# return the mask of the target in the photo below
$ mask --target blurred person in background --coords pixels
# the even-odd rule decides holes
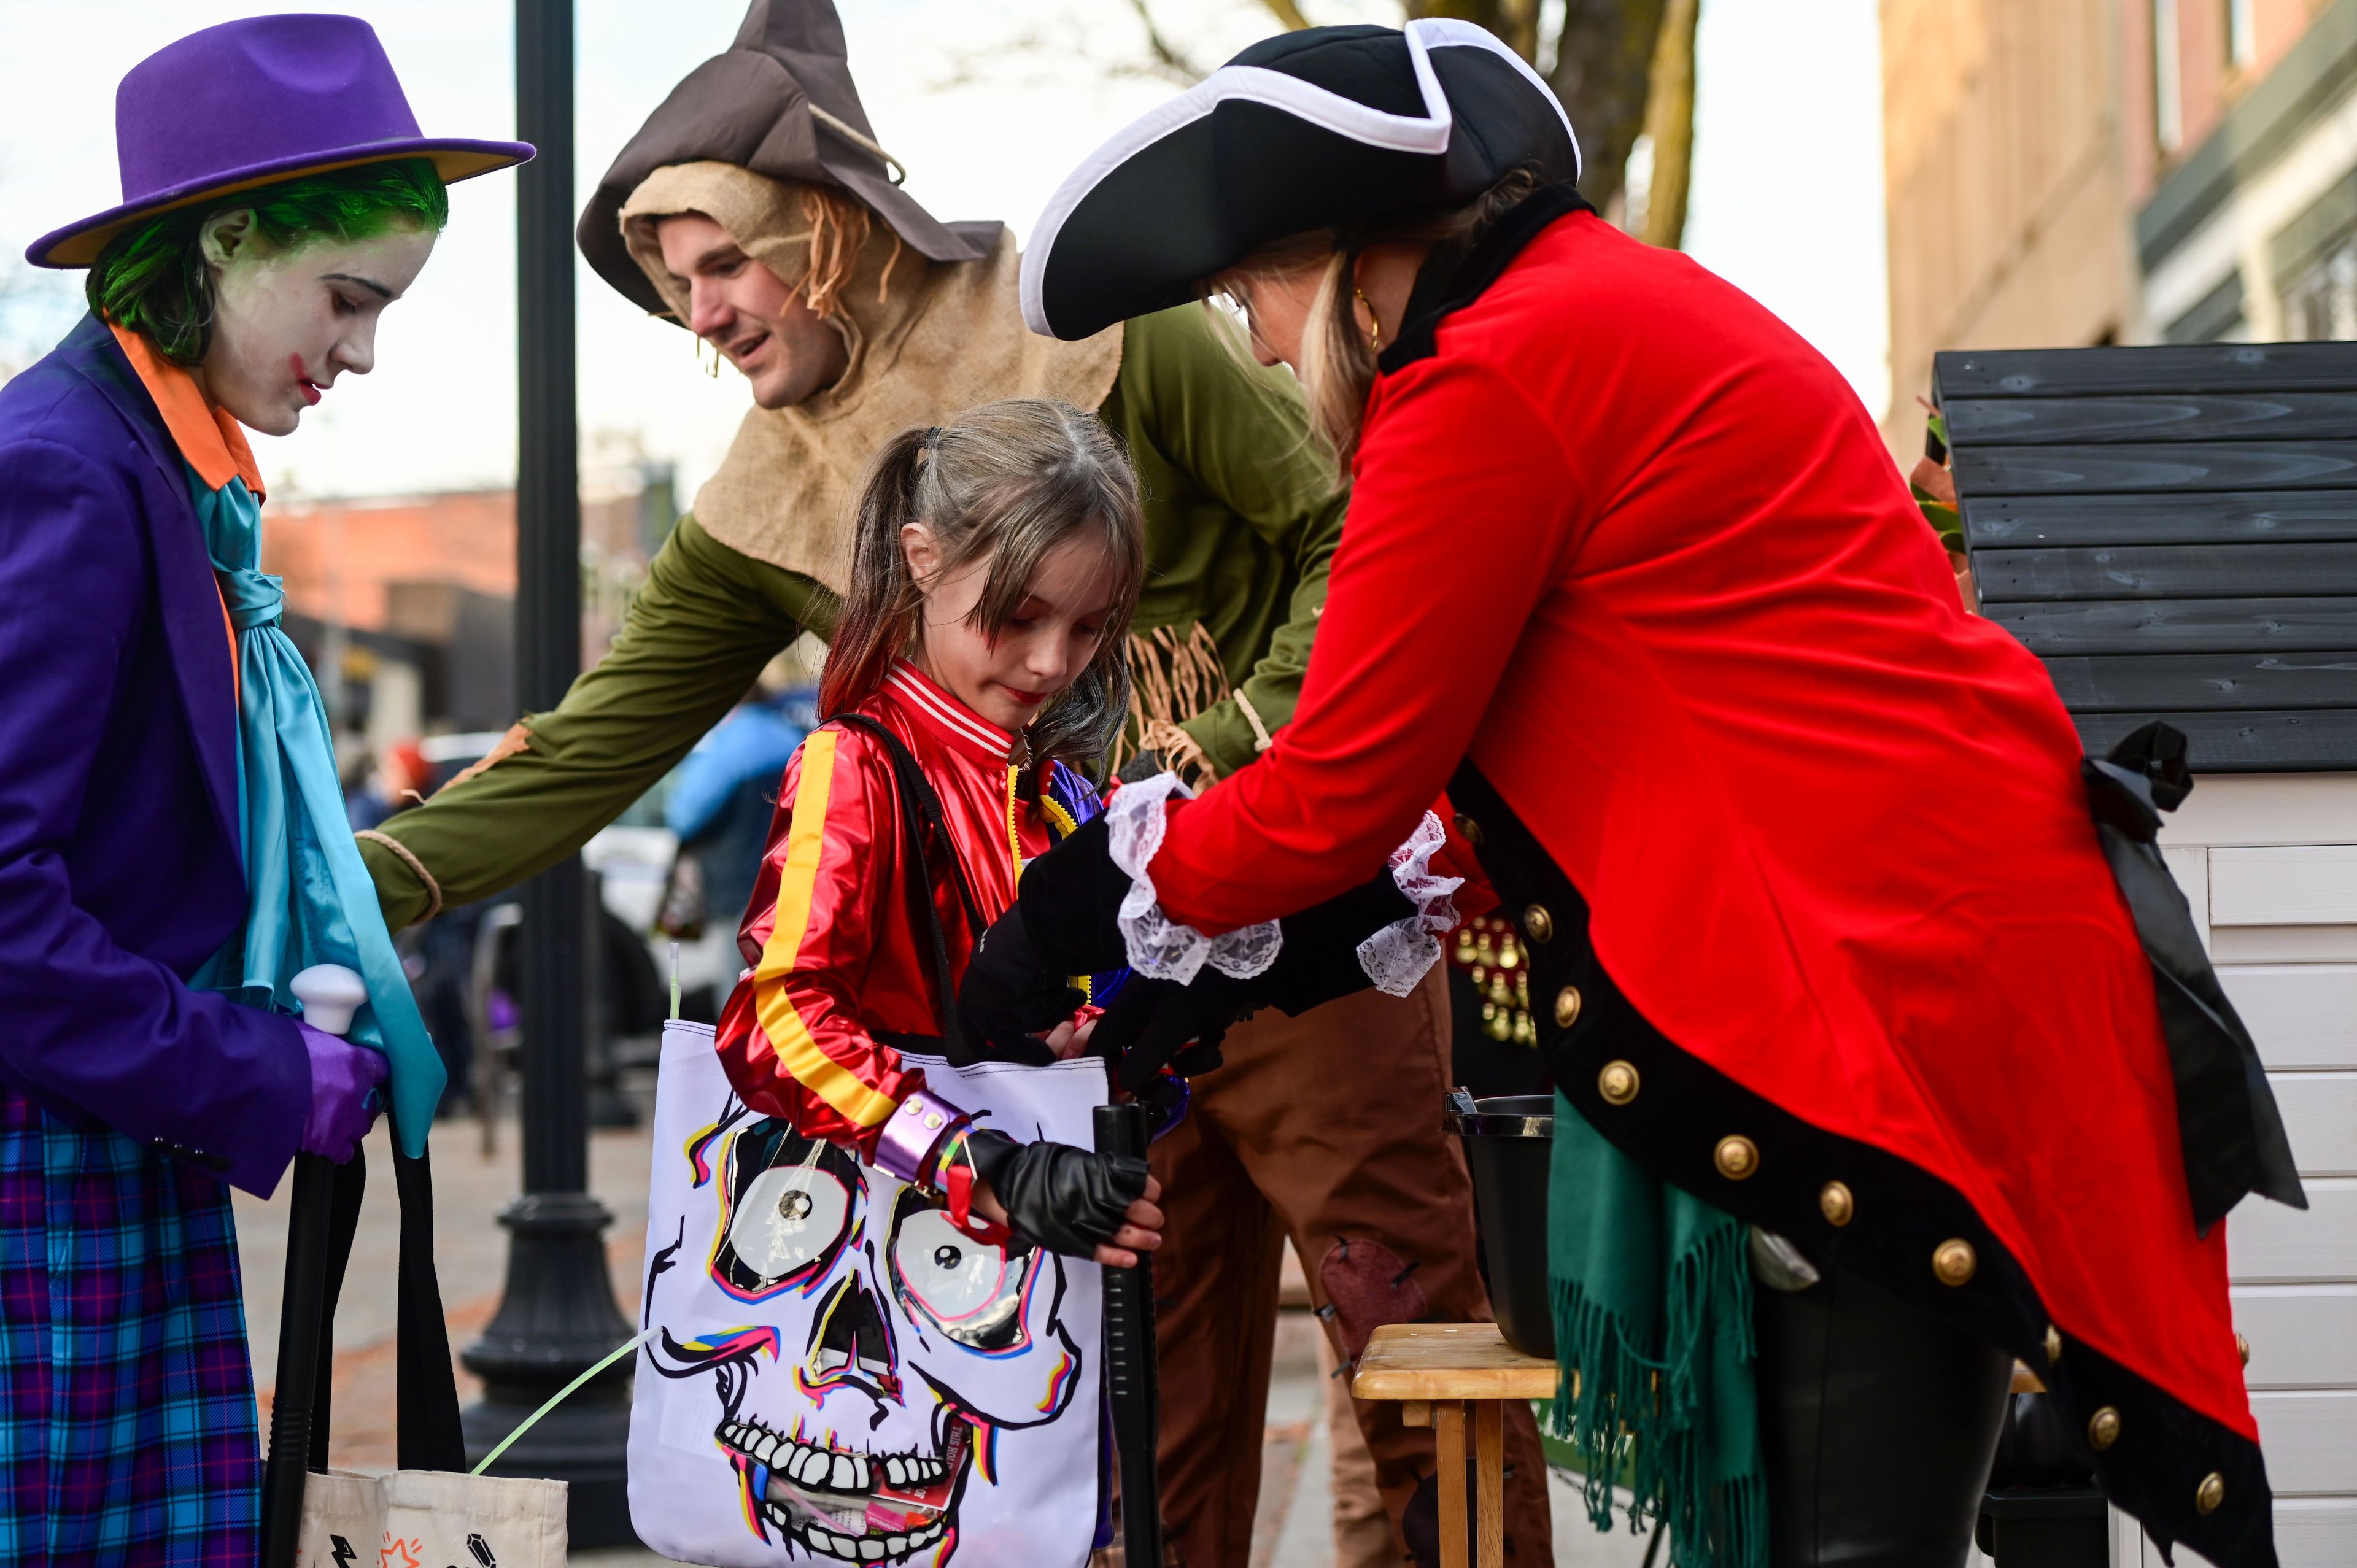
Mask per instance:
[[[379,317],[417,278],[448,215],[445,183],[521,162],[528,145],[424,138],[373,31],[351,16],[289,15],[227,24],[183,38],[132,69],[115,99],[123,203],[43,237],[27,252],[34,265],[88,268],[89,314],[49,355],[0,393],[0,1559],[48,1565],[252,1563],[258,1549],[261,1458],[229,1187],[268,1196],[297,1150],[345,1162],[373,1121],[389,1068],[396,1141],[417,1159],[442,1077],[350,832],[318,689],[282,628],[279,582],[258,570],[261,478],[244,431],[285,435],[345,377],[372,369]],[[288,982],[322,961],[358,971],[368,996],[344,1038],[305,1024]]]
[[[1161,311],[1066,345],[1024,329],[1015,243],[1000,223],[941,223],[902,192],[852,85],[840,22],[828,0],[756,0],[731,48],[690,74],[625,148],[588,204],[578,234],[590,265],[635,305],[693,331],[747,377],[758,407],[654,562],[619,639],[553,713],[526,716],[479,767],[362,846],[393,926],[504,889],[570,854],[638,799],[740,699],[765,663],[806,630],[831,633],[851,561],[851,489],[873,453],[896,433],[998,398],[1053,396],[1091,411],[1127,446],[1144,492],[1148,575],[1129,652],[1138,696],[1120,768],[1130,779],[1176,768],[1200,784],[1247,769],[1292,716],[1346,502],[1289,374],[1251,366],[1198,306]],[[1226,1035],[1226,1066],[1199,1081],[1193,1112],[1153,1151],[1169,1219],[1157,1266],[1164,1510],[1191,1568],[1246,1563],[1258,1491],[1282,1245],[1290,1236],[1340,1360],[1352,1363],[1382,1323],[1491,1316],[1476,1262],[1469,1178],[1439,1122],[1450,1032],[1445,981],[1436,972],[1413,996],[1357,995],[1295,1020],[1268,1013]],[[1435,1518],[1433,1434],[1403,1424],[1396,1404],[1356,1406],[1391,1518]],[[1522,1563],[1545,1563],[1551,1547],[1544,1466],[1533,1419],[1509,1416],[1509,1528]],[[1337,1111],[1334,1085],[1373,1076],[1397,1092]]]
[[[355,831],[377,828],[393,814],[423,802],[431,779],[431,770],[414,737],[393,743],[378,752],[366,779],[347,798],[347,815]]]
[[[817,721],[815,690],[805,688],[774,691],[759,687],[697,743],[674,774],[663,809],[664,825],[678,837],[678,857],[658,925],[673,934],[692,938],[711,919],[732,922],[748,908],[763,854],[786,763]]]

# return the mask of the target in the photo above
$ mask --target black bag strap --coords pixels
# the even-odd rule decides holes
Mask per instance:
[[[467,1468],[456,1386],[433,1247],[434,1210],[429,1152],[414,1160],[393,1151],[395,1187],[400,1208],[396,1336],[397,1465],[403,1469],[461,1471]],[[363,1147],[336,1170],[329,1241],[321,1296],[318,1360],[307,1456],[307,1469],[321,1474],[328,1468],[328,1432],[332,1393],[333,1324],[366,1186],[366,1155]]]
[[[857,727],[881,740],[891,761],[906,832],[909,896],[930,940],[935,968],[942,1052],[952,1066],[964,1067],[981,1059],[979,1053],[968,1049],[956,1025],[954,981],[927,856],[928,835],[943,846],[972,941],[978,941],[985,923],[957,854],[941,800],[906,745],[884,724],[866,714],[844,712],[830,721]]]

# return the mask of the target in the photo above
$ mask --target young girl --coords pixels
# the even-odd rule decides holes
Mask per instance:
[[[956,1223],[1006,1224],[1036,1243],[1122,1267],[1158,1243],[1157,1191],[1142,1163],[1051,1144],[1023,1144],[971,1121],[903,1063],[899,1047],[941,1052],[954,985],[983,928],[1013,903],[1021,865],[1095,811],[1093,793],[1065,763],[1103,755],[1127,712],[1124,638],[1142,585],[1144,536],[1135,477],[1114,438],[1089,414],[1060,401],[1010,400],[973,409],[950,424],[903,431],[874,460],[859,501],[851,588],[825,666],[820,707],[834,718],[811,734],[790,764],[739,943],[750,966],[724,1009],[716,1043],[731,1082],[749,1108],[856,1150],[863,1161],[947,1197]],[[1049,1042],[1067,1047],[1076,1033],[1067,1023]]]

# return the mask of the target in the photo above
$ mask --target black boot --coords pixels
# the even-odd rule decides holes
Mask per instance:
[[[1760,1426],[1768,1483],[1771,1558],[1776,1568],[1957,1568],[1965,1562],[2007,1404],[2013,1358],[1847,1271],[1835,1267],[1805,1290],[1781,1291],[1761,1282],[1755,1290]]]

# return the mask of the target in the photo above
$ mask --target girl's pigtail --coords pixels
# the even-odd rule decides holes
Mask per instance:
[[[909,567],[900,537],[905,525],[922,521],[921,497],[932,431],[913,427],[892,437],[873,459],[857,505],[849,588],[822,674],[819,712],[824,718],[850,710],[880,688],[895,660],[907,650],[922,596]]]

